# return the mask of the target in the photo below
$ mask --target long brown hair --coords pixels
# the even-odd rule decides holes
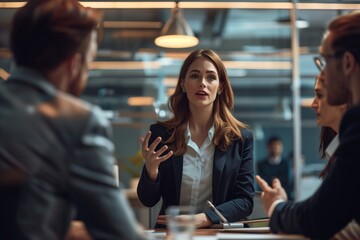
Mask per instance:
[[[326,154],[326,149],[332,141],[337,134],[337,132],[330,127],[323,126],[321,127],[320,138],[319,151],[321,154],[321,158],[325,160]],[[320,172],[319,177],[324,178],[331,168],[335,162],[336,158],[334,154],[333,156],[331,156],[323,170]],[[319,82],[324,85],[325,75],[322,73],[316,77],[315,84]],[[352,99],[350,94],[347,103],[347,107],[350,107],[352,102],[351,99]]]
[[[181,68],[175,91],[169,98],[168,103],[169,108],[173,115],[171,119],[159,123],[167,128],[171,134],[170,138],[164,143],[168,144],[176,156],[184,154],[186,151],[186,145],[184,133],[187,127],[187,122],[189,121],[190,117],[189,103],[186,94],[182,92],[181,83],[185,77],[190,65],[196,60],[200,58],[205,58],[213,63],[217,70],[221,87],[222,85],[222,93],[216,97],[213,105],[214,125],[215,129],[213,142],[220,150],[225,151],[234,139],[242,139],[240,129],[249,127],[247,125],[237,120],[232,114],[234,103],[234,96],[226,70],[225,66],[219,56],[213,50],[195,50],[186,58]]]
[[[324,159],[325,159],[326,155],[326,149],[337,134],[331,127],[321,127],[320,137],[320,141],[319,150],[321,154],[321,158]],[[320,172],[319,177],[324,178],[330,169],[331,167],[335,162],[335,156],[332,156],[328,161],[326,165],[322,171]]]

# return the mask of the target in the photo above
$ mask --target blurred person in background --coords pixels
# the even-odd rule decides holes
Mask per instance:
[[[275,177],[276,178],[280,179],[284,188],[285,188],[286,192],[289,197],[293,195],[293,190],[291,177],[292,177],[291,171],[289,163],[287,159],[283,157],[283,142],[280,137],[276,136],[272,136],[268,138],[266,146],[267,146],[267,156],[264,158],[258,161],[257,166],[257,174],[263,178],[269,185],[272,181]]]

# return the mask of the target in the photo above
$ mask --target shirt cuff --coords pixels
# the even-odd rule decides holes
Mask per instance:
[[[272,217],[271,216],[275,208],[279,203],[284,202],[284,200],[282,199],[278,199],[274,201],[271,205],[267,213],[268,217]]]

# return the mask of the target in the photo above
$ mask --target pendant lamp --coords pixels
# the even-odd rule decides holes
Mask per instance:
[[[160,36],[155,39],[155,44],[160,47],[169,48],[187,48],[195,46],[199,43],[199,40],[195,37],[193,32],[190,27],[187,23],[182,14],[180,9],[178,8],[178,4],[176,1],[176,5],[174,9],[172,9],[172,16],[164,26],[161,32]]]

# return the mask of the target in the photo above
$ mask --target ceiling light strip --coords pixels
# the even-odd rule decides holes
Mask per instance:
[[[118,8],[125,9],[155,9],[153,8],[162,9],[170,9],[174,7],[176,3],[172,2],[108,2],[110,1],[102,2],[89,2],[81,1],[80,3],[85,6],[88,7],[96,8],[101,9],[120,9]]]
[[[98,69],[107,70],[124,70],[124,69],[128,70],[149,69],[159,69],[161,66],[159,62],[153,61],[146,62],[134,61],[118,61],[120,62],[112,61],[97,61],[90,64],[90,69],[95,70],[95,69],[100,70]]]
[[[297,9],[302,10],[349,10],[360,9],[360,4],[355,4],[337,3],[296,3],[296,5]]]
[[[302,98],[301,101],[301,106],[304,107],[312,107],[312,105],[314,98]]]
[[[293,5],[291,4],[293,3],[279,2],[180,2],[179,5],[180,8],[184,8],[197,9],[197,8],[204,9],[210,9],[214,8],[219,9],[291,9]]]
[[[25,5],[26,2],[0,2],[0,8],[19,8]]]
[[[97,61],[90,64],[90,69],[95,70],[95,69],[100,70],[98,69],[107,70],[122,70],[151,69],[160,69],[162,64],[158,61],[151,61],[147,62],[137,61]],[[225,66],[229,69],[246,69],[279,70],[290,70],[292,67],[292,63],[289,61],[224,61]]]
[[[128,105],[133,106],[148,106],[153,104],[155,100],[154,97],[146,96],[135,96],[137,97],[132,97],[128,98]]]
[[[138,28],[142,29],[147,28],[151,28],[149,29],[155,28],[157,29],[162,27],[163,23],[159,21],[158,22],[156,21],[104,21],[104,27],[109,28]]]
[[[288,61],[224,61],[224,65],[229,69],[250,69],[269,70],[290,70],[292,67],[292,63]]]
[[[292,3],[282,2],[180,2],[179,5],[180,8],[196,9],[209,9],[213,8],[230,9],[292,9],[293,5]],[[101,9],[166,9],[170,9],[174,7],[174,2],[118,2],[120,1],[114,2],[107,1],[101,2],[99,1],[95,2],[80,1],[84,6],[89,7]],[[296,3],[297,9],[304,10],[347,10],[360,9],[360,4],[336,3]],[[26,2],[22,1],[17,2],[0,2],[0,8],[18,8],[23,6]]]

